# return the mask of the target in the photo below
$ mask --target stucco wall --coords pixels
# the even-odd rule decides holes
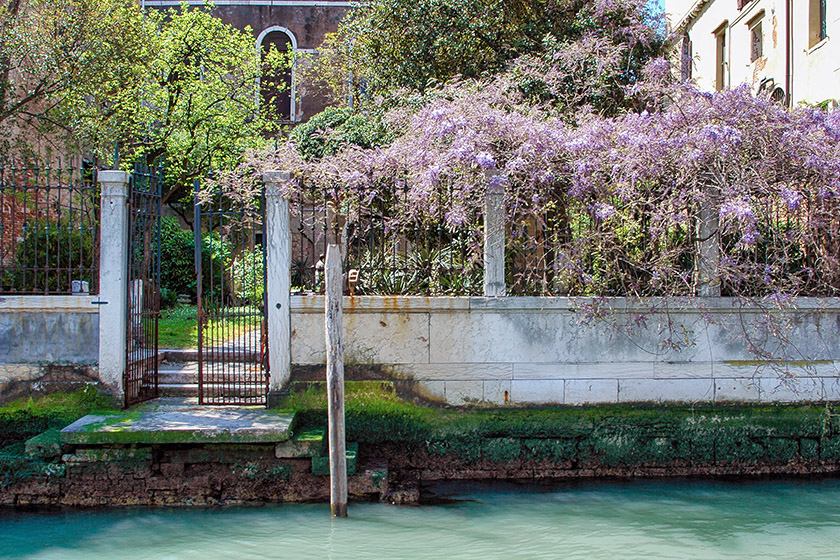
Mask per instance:
[[[572,404],[652,401],[717,402],[727,401],[766,402],[840,399],[837,362],[840,358],[840,308],[836,300],[798,300],[796,311],[772,314],[729,298],[705,299],[698,310],[695,302],[679,301],[643,303],[617,298],[598,305],[594,300],[562,298],[455,298],[374,297],[345,297],[344,314],[346,364],[362,364],[400,379],[412,380],[425,395],[453,404],[474,402],[505,403],[557,403]],[[324,296],[293,296],[292,301],[292,362],[298,366],[324,363]]]
[[[0,401],[38,392],[70,388],[76,384],[97,382],[96,365],[98,361],[99,319],[99,307],[92,303],[98,298],[89,296],[28,296],[0,296]]]
[[[724,87],[733,87],[747,82],[756,92],[763,80],[772,80],[773,85],[787,91],[786,76],[787,17],[786,0],[754,0],[739,11],[735,0],[670,0],[664,5],[671,27],[688,33],[692,44],[693,60],[692,78],[701,89],[712,91],[716,88],[716,31],[725,26],[726,35]],[[808,1],[793,2],[792,12],[791,55],[792,103],[795,105],[803,101],[813,103],[840,98],[840,6],[835,2],[827,2],[826,25],[827,38],[816,45],[809,46],[809,22]],[[764,56],[751,62],[751,41],[750,22],[761,15]],[[693,16],[686,20],[693,11]]]

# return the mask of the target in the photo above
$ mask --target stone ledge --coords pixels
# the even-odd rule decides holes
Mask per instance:
[[[127,444],[189,444],[212,443],[278,443],[290,439],[295,414],[250,407],[203,406],[183,404],[182,399],[159,399],[120,413],[104,415],[88,415],[61,430],[61,440],[63,444],[83,445]]]
[[[344,313],[393,312],[489,311],[566,311],[575,312],[585,305],[596,305],[617,313],[633,312],[666,313],[727,313],[740,312],[747,313],[778,312],[778,307],[773,301],[750,301],[729,297],[712,297],[706,298],[694,297],[672,298],[658,297],[639,299],[620,297],[603,298],[579,297],[519,297],[423,296],[344,296]],[[828,310],[840,313],[840,298],[827,298],[804,297],[795,299],[790,308],[783,311],[804,312]],[[316,294],[291,296],[291,312],[296,313],[324,313],[325,295]]]
[[[32,312],[66,312],[98,314],[100,306],[93,303],[99,300],[99,296],[83,295],[17,295],[13,296],[0,296],[0,313],[27,311]]]

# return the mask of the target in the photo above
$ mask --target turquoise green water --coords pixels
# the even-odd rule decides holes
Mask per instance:
[[[351,504],[350,519],[332,520],[325,505],[298,505],[196,510],[107,510],[34,513],[0,510],[0,557],[44,559],[250,559],[279,558],[302,559],[487,559],[491,558],[626,559],[840,559],[840,481],[730,483],[702,481],[645,481],[625,483],[583,483],[571,486],[547,488],[504,486],[445,486],[432,490],[464,501],[418,507],[396,507],[377,504]]]

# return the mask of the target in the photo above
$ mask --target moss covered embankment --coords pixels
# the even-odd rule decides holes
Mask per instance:
[[[484,409],[443,409],[420,406],[399,397],[388,382],[348,383],[346,411],[347,440],[360,443],[360,456],[387,456],[391,475],[430,480],[453,478],[556,478],[602,476],[652,476],[834,473],[840,468],[840,420],[831,405],[747,406],[665,406],[617,405],[611,406]],[[326,422],[324,390],[317,384],[313,384],[288,399],[286,406],[298,411],[299,426],[319,425]]]
[[[346,396],[347,440],[358,444],[351,487],[357,496],[403,503],[417,502],[422,482],[453,479],[556,480],[581,477],[768,475],[832,474],[840,471],[840,417],[834,413],[834,405],[744,406],[622,406],[467,409],[432,407],[396,391],[393,381],[348,382]],[[322,456],[268,445],[150,444],[98,443],[88,447],[58,442],[57,429],[86,413],[108,409],[108,400],[89,391],[0,409],[0,432],[4,447],[0,453],[0,503],[15,504],[116,505],[175,505],[325,500],[329,490],[327,478],[316,466]],[[326,419],[326,399],[323,383],[296,384],[282,408],[296,412],[295,439],[308,432],[322,434]],[[24,447],[22,441],[50,428],[40,439]]]
[[[43,434],[42,439],[57,442],[59,429],[90,413],[113,411],[113,403],[111,398],[89,386],[71,393],[55,393],[36,400],[29,398],[21,399],[0,407],[0,488],[8,486],[15,482],[40,477],[52,477],[64,475],[64,466],[52,460],[44,460],[40,457],[26,454],[24,444],[26,440]]]

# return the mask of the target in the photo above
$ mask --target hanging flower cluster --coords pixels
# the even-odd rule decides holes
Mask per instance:
[[[714,274],[726,295],[837,295],[840,291],[840,113],[811,108],[786,109],[768,99],[753,95],[746,86],[710,94],[668,80],[668,62],[657,58],[645,67],[646,79],[625,92],[638,109],[608,118],[584,108],[572,116],[529,101],[521,86],[520,68],[484,81],[457,81],[442,86],[420,107],[398,107],[385,115],[384,121],[396,138],[387,146],[365,149],[349,146],[332,156],[306,162],[289,143],[269,154],[253,155],[243,166],[249,170],[288,169],[294,176],[287,189],[341,202],[351,218],[375,206],[387,222],[407,226],[434,221],[451,230],[479,229],[488,180],[505,185],[514,292],[595,295],[691,295],[696,288],[699,248],[702,243],[717,243],[721,254]],[[704,234],[698,222],[703,211],[714,218],[713,227]]]

